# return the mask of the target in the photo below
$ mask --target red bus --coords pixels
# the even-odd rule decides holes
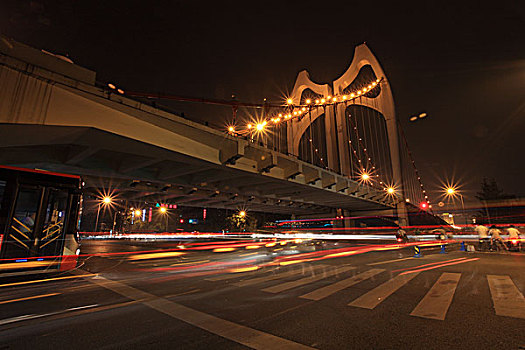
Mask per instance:
[[[82,182],[79,176],[5,166],[0,166],[0,277],[25,274],[57,272],[75,268],[79,252],[79,243],[78,226],[81,207],[81,192]]]

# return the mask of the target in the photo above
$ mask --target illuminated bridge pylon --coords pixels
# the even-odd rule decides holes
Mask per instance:
[[[419,175],[412,169],[413,163],[405,141],[400,143],[403,137],[396,118],[394,101],[390,85],[383,70],[378,61],[366,45],[362,44],[356,47],[353,59],[346,72],[330,84],[317,84],[311,80],[306,70],[299,72],[290,98],[293,104],[308,107],[302,117],[289,120],[286,127],[287,151],[303,160],[339,173],[371,186],[382,187],[386,192],[395,192],[400,199],[397,205],[397,212],[401,224],[407,223],[406,201],[418,204],[428,200],[421,184]]]

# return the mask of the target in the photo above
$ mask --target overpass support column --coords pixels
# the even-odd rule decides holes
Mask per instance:
[[[351,212],[348,210],[343,210],[343,215],[344,217],[343,222],[344,228],[348,229],[355,228],[356,226],[356,222],[355,220],[350,218],[351,216]],[[347,233],[352,233],[347,230],[346,229]]]
[[[350,161],[349,150],[349,144],[347,129],[347,122],[345,117],[346,111],[346,106],[342,104],[335,106],[334,111],[337,128],[336,129],[336,136],[333,141],[334,147],[334,151],[338,152],[339,164],[339,170],[343,175],[350,176],[352,175],[352,166]]]
[[[402,197],[406,198],[403,180],[400,153],[400,147],[398,126],[392,94],[389,83],[385,78],[381,83],[381,89],[382,89],[380,101],[382,108],[383,114],[385,118],[388,138],[390,155],[394,182],[399,186]],[[405,202],[404,200],[397,203],[397,213],[399,220],[399,225],[403,226],[408,225],[408,217]]]

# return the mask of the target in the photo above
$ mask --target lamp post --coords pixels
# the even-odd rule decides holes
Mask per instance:
[[[95,230],[96,233],[98,230],[98,223],[99,219],[100,209],[102,205],[106,206],[111,204],[112,202],[112,198],[108,196],[105,196],[99,201],[98,206],[97,215],[96,219]]]
[[[161,206],[159,209],[160,213],[164,215],[166,219],[165,222],[165,232],[169,231],[168,230],[168,216],[167,208],[165,206]]]
[[[465,209],[463,196],[459,192],[454,186],[449,186],[445,188],[445,196],[451,198],[452,198],[454,204],[454,199],[456,195],[460,197],[462,208],[462,215],[466,225],[467,221],[465,218]]]

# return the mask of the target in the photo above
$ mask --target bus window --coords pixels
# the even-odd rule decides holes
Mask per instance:
[[[43,223],[39,246],[39,255],[44,256],[53,256],[58,254],[59,250],[62,246],[63,240],[63,236],[64,224],[66,220],[66,213],[68,198],[68,192],[49,187],[47,201],[44,206],[44,221]]]
[[[37,188],[26,188],[22,187],[19,191],[16,202],[15,211],[11,222],[11,226],[9,231],[9,235],[5,241],[7,248],[4,258],[29,257],[31,254],[31,250],[34,243],[34,229],[37,212],[41,196],[41,189]]]

